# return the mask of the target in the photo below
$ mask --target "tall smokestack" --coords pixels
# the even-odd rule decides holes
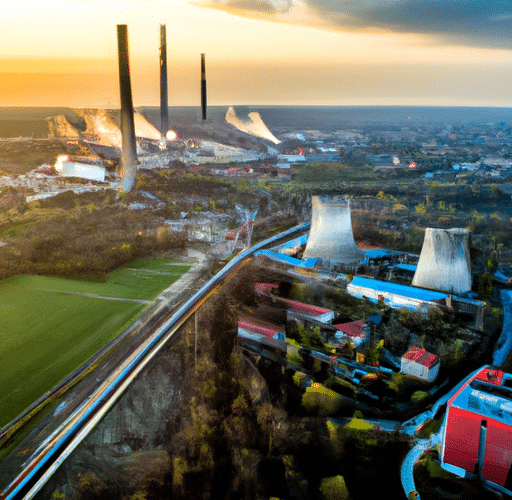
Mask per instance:
[[[203,52],[201,55],[201,98],[202,118],[204,122],[207,118],[207,97],[206,82],[205,59],[205,55]]]
[[[129,64],[127,25],[117,25],[118,49],[119,68],[121,115],[122,150],[121,167],[122,189],[128,193],[132,188],[135,182],[137,167],[136,142],[135,134],[133,106]]]
[[[169,127],[168,106],[168,92],[167,69],[167,58],[166,35],[166,25],[160,25],[160,101],[161,123],[161,133],[162,137],[165,137]]]

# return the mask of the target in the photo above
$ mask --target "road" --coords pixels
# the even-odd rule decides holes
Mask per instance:
[[[423,452],[437,445],[441,445],[444,427],[444,422],[437,433],[432,435],[427,439],[419,439],[416,445],[411,449],[402,463],[400,472],[402,485],[407,499],[410,492],[416,491],[413,474],[414,466]],[[403,423],[404,430],[410,434],[413,434],[416,428],[430,418],[434,417],[442,405],[446,404],[449,399],[472,377],[481,369],[481,367],[473,372],[451,389],[434,404],[432,408],[408,421]],[[418,493],[415,500],[421,500]]]
[[[309,228],[309,224],[303,224],[261,242],[233,258],[225,267],[178,307],[174,309],[163,296],[161,302],[153,307],[148,315],[134,324],[129,330],[95,357],[83,368],[40,403],[39,411],[34,410],[39,419],[35,428],[20,443],[9,449],[11,439],[15,441],[26,425],[23,420],[15,422],[13,426],[3,429],[0,438],[0,452],[7,449],[9,453],[0,465],[0,499],[10,500],[33,497],[61,464],[108,411],[136,377],[190,316],[221,287],[252,259],[255,252],[261,249],[268,248],[304,232]],[[183,295],[190,295],[190,290],[181,286]],[[40,416],[49,408],[53,409],[44,417]],[[28,421],[31,426],[35,425],[32,419]]]

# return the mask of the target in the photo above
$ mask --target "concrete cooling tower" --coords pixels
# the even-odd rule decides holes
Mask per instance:
[[[457,294],[461,294],[471,290],[471,271],[469,249],[469,230],[460,228],[446,229],[426,228],[424,240],[417,268],[412,282],[414,286],[433,289]]]
[[[365,255],[356,245],[353,236],[349,200],[343,200],[320,196],[312,196],[312,216],[311,227],[304,254],[304,258],[319,258],[332,264],[356,264],[364,259]]]

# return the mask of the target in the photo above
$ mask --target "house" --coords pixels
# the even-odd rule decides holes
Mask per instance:
[[[282,329],[258,323],[245,318],[239,318],[238,322],[237,337],[238,344],[241,346],[270,358],[276,360],[278,356],[282,356],[286,357],[287,347],[286,336]]]
[[[255,283],[255,292],[256,296],[264,299],[271,300],[274,305],[285,309],[287,323],[294,323],[300,325],[308,325],[314,327],[325,328],[329,330],[334,330],[331,325],[335,315],[333,310],[280,297],[274,294],[278,291],[278,286],[273,284],[265,283]]]
[[[406,353],[401,357],[401,368],[400,372],[407,375],[412,375],[428,382],[433,382],[436,378],[439,372],[440,364],[440,360],[436,355],[426,352],[424,349],[414,346]]]
[[[441,454],[441,467],[462,477],[483,482],[485,486],[508,496],[512,496],[512,375],[487,365],[471,375],[448,401],[444,424],[444,429]]]
[[[351,341],[357,346],[360,346],[365,340],[368,329],[363,320],[354,321],[340,324],[332,325],[340,332],[335,334],[335,339],[341,339],[344,337],[350,337]]]
[[[330,324],[334,318],[334,311],[326,308],[302,303],[297,301],[286,299],[279,299],[285,306],[287,310],[287,316],[296,319],[301,319],[306,321],[310,320],[326,324]]]

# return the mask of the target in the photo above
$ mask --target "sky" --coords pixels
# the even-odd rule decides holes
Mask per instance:
[[[0,106],[119,107],[119,92],[116,24],[127,24],[134,106],[158,106],[159,99],[159,25],[166,24],[170,106],[200,106],[200,54],[205,53],[209,105],[417,105],[512,107],[512,2],[507,0],[48,0],[23,0],[4,4],[0,21]]]

